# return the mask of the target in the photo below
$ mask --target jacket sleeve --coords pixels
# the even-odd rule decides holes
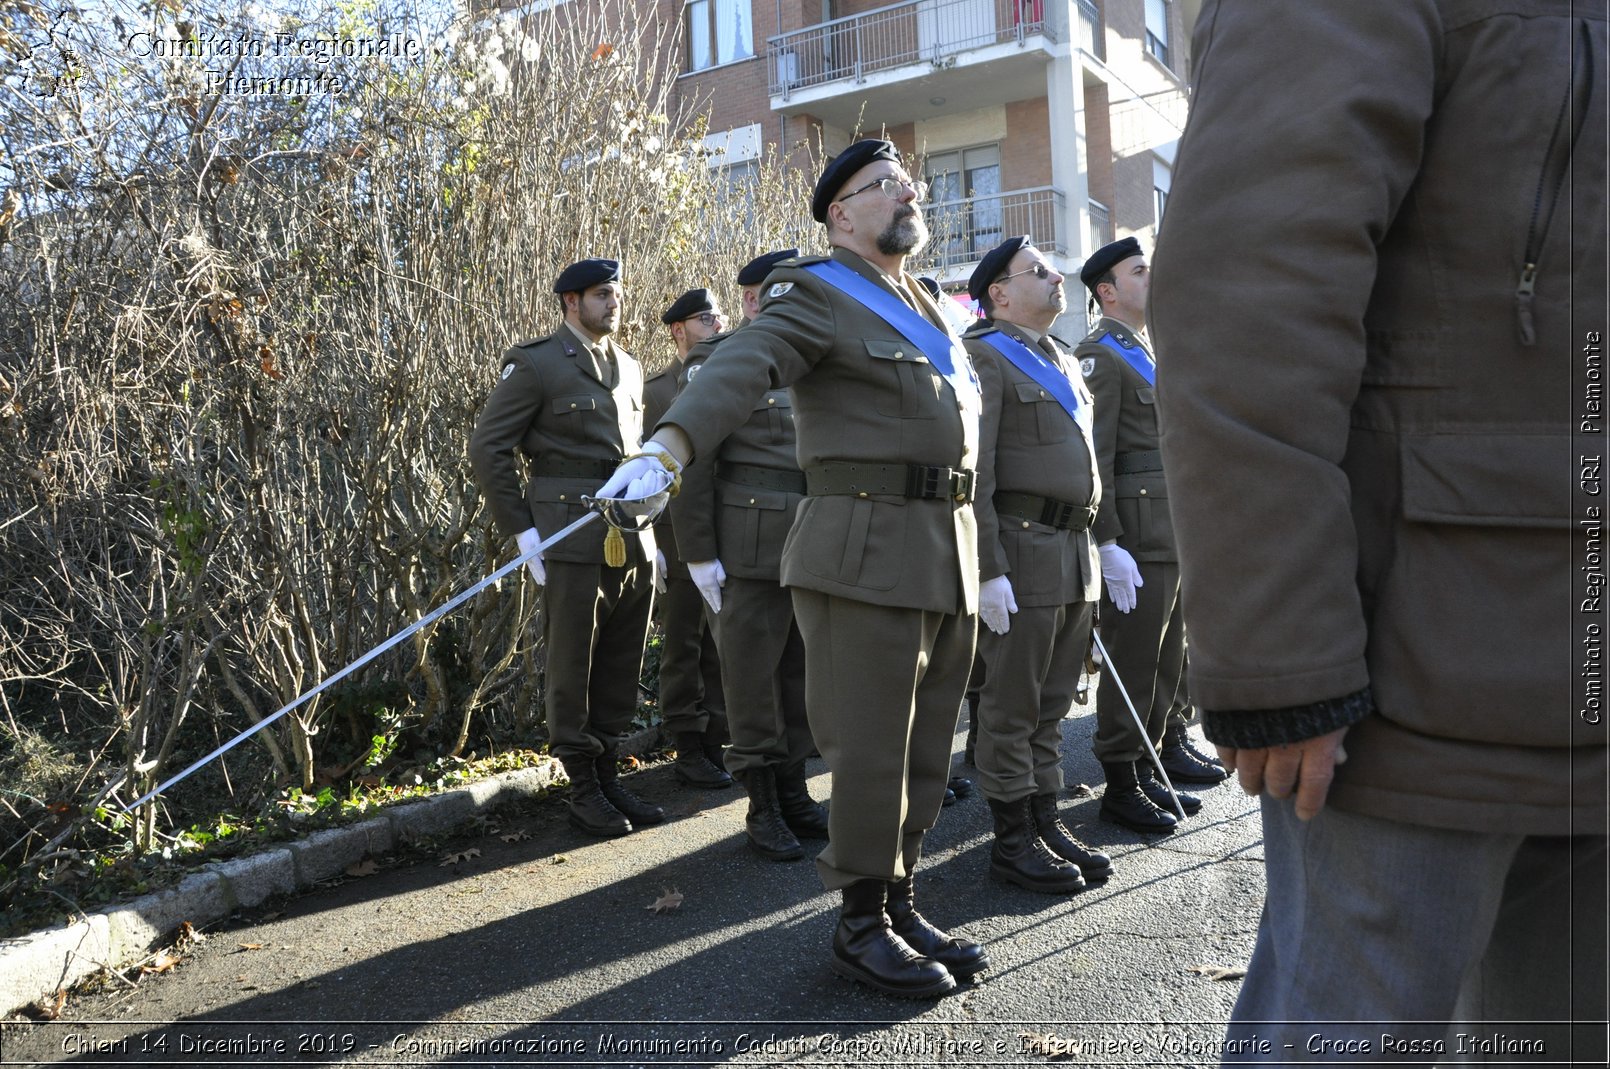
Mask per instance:
[[[1092,397],[1093,417],[1093,447],[1101,489],[1097,515],[1091,529],[1093,538],[1098,544],[1116,540],[1124,533],[1116,508],[1114,469],[1117,446],[1118,427],[1122,402],[1122,371],[1115,357],[1098,345],[1082,347],[1078,352],[1078,357],[1092,360],[1092,371],[1083,377]]]
[[[719,443],[706,455],[696,457],[683,471],[680,493],[671,501],[669,509],[678,540],[678,548],[684,561],[702,562],[718,558],[719,552],[716,527],[717,509],[714,471],[720,448]],[[685,367],[678,377],[684,389],[689,378]]]
[[[979,443],[978,477],[974,505],[974,512],[978,530],[980,581],[986,581],[1008,573],[1008,563],[999,536],[999,522],[993,499],[998,484],[995,471],[997,443],[1002,416],[1003,394],[1002,373],[992,352],[985,352],[983,344],[969,343],[968,347],[980,385],[982,397]]]
[[[1257,0],[1208,0],[1196,27],[1197,85],[1153,270],[1149,318],[1157,343],[1163,454],[1181,563],[1183,611],[1190,638],[1190,693],[1208,710],[1295,709],[1357,695],[1367,687],[1366,624],[1357,584],[1358,550],[1344,461],[1366,356],[1364,316],[1375,282],[1377,249],[1416,175],[1437,79],[1441,26],[1431,0],[1357,0],[1346,4],[1283,4],[1278,20]]]
[[[499,528],[510,539],[533,526],[531,512],[523,491],[515,453],[541,408],[544,396],[540,377],[529,359],[517,349],[506,354],[500,368],[500,379],[483,409],[472,434],[470,452],[473,475]]]

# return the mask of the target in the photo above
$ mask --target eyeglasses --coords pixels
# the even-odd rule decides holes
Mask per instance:
[[[1040,261],[1029,268],[1016,272],[1001,276],[994,282],[1004,282],[1019,275],[1033,273],[1037,279],[1043,280],[1047,278],[1051,272],[1047,264]]]
[[[912,190],[916,201],[921,201],[926,197],[929,187],[925,181],[905,181],[892,177],[884,177],[868,183],[838,198],[837,202],[841,202],[861,193],[876,187],[881,189],[885,196],[892,200],[899,200],[904,190],[908,188]]]
[[[704,312],[696,315],[687,317],[683,322],[687,322],[696,319],[705,327],[712,327],[724,322],[724,317],[722,313],[716,312]]]

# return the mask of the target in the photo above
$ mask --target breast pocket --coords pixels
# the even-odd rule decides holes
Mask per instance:
[[[1158,433],[1158,420],[1154,388],[1148,386],[1136,388],[1134,394],[1137,405],[1138,418],[1144,431],[1155,437]]]
[[[1035,440],[1043,444],[1059,443],[1067,439],[1070,420],[1058,401],[1044,388],[1033,382],[1021,383],[1015,384],[1017,399],[1024,417],[1022,424],[1026,431],[1031,429]]]
[[[765,547],[780,546],[785,539],[792,520],[792,502],[789,494],[739,487],[722,493],[721,527],[719,533],[720,556],[753,567],[762,565]],[[772,549],[770,555],[775,561],[776,550]]]
[[[790,394],[785,390],[769,391],[753,411],[750,420],[751,425],[761,429],[769,444],[776,445],[792,441],[793,431],[793,414]]]
[[[551,403],[552,410],[555,415],[581,414],[596,411],[598,404],[597,398],[589,395],[575,395],[553,399]]]
[[[868,339],[864,342],[874,368],[874,407],[879,414],[907,419],[934,418],[939,410],[935,400],[939,396],[941,379],[924,354],[913,344],[903,341]]]

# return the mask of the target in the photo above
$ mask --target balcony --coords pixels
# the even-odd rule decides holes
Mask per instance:
[[[960,265],[974,262],[1007,237],[1028,234],[1035,246],[1047,254],[1069,254],[1071,250],[1062,230],[1065,201],[1064,192],[1053,187],[1043,186],[935,203],[925,206],[924,214],[933,236],[917,262],[922,270],[943,273]]]
[[[908,121],[930,115],[947,100],[977,108],[1043,92],[1047,47],[1057,40],[1055,25],[1046,17],[1044,0],[906,0],[873,10],[832,20],[769,38],[767,54],[772,108],[786,112],[810,111],[833,123],[853,126],[864,101],[877,112],[866,117],[880,123]]]

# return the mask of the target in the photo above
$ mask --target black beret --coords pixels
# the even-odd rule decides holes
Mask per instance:
[[[696,288],[683,293],[661,316],[662,322],[667,325],[685,320],[701,313],[715,311],[717,306],[708,288]]]
[[[933,299],[938,300],[943,296],[942,290],[937,280],[929,276],[919,276],[917,280],[929,294]]]
[[[799,251],[796,247],[763,254],[753,259],[741,269],[737,277],[738,285],[743,286],[759,285],[778,262],[798,256]]]
[[[1138,241],[1133,237],[1127,237],[1103,246],[1094,253],[1085,263],[1080,272],[1081,281],[1093,292],[1098,281],[1119,263],[1131,257],[1143,254]]]
[[[1027,234],[1007,239],[984,255],[977,267],[970,277],[968,287],[969,296],[976,302],[981,302],[991,284],[1003,274],[1014,256],[1022,249],[1032,244]]]
[[[620,263],[614,260],[593,258],[579,261],[562,270],[554,283],[553,292],[559,294],[582,291],[590,287],[603,283],[618,280],[620,276]]]
[[[892,142],[881,139],[864,139],[854,143],[827,163],[814,189],[811,208],[813,218],[820,223],[825,223],[829,204],[837,197],[852,175],[875,160],[888,160],[897,164],[902,162],[899,151]]]

